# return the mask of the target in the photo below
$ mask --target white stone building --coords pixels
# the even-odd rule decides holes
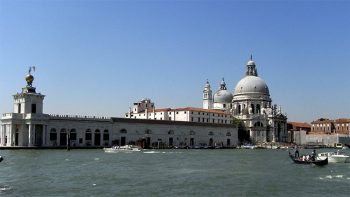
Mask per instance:
[[[145,117],[153,116],[153,118],[136,119],[122,118],[114,118],[87,116],[53,115],[43,113],[43,105],[44,95],[37,93],[35,87],[32,86],[34,77],[29,73],[26,77],[27,86],[23,88],[21,92],[14,95],[14,112],[3,114],[0,121],[0,146],[5,147],[66,147],[68,144],[73,147],[98,147],[115,145],[136,144],[146,148],[188,147],[203,147],[208,146],[235,147],[238,143],[238,133],[237,128],[229,124],[224,124],[223,121],[227,119],[224,112],[218,113],[222,116],[211,119],[204,119],[209,115],[197,114],[191,114],[198,111],[189,109],[177,110],[166,110],[159,112],[164,114],[149,114]],[[199,119],[197,121],[189,122],[187,117]],[[149,107],[153,107],[151,103],[144,103],[146,109]],[[176,121],[169,120],[173,117]],[[209,120],[215,121],[209,124]],[[207,110],[208,114],[212,110]]]
[[[209,83],[207,82],[203,91],[203,108],[221,109],[231,113],[236,118],[241,120],[244,124],[246,129],[249,133],[251,140],[256,143],[269,142],[287,142],[288,135],[287,128],[287,116],[283,114],[280,107],[278,109],[276,105],[272,105],[272,101],[270,95],[268,87],[264,80],[259,77],[257,71],[255,63],[251,58],[247,64],[247,70],[244,78],[239,81],[236,86],[233,94],[227,91],[226,84],[223,79],[220,85],[220,89],[216,93],[213,99]]]
[[[189,107],[183,108],[177,108],[173,109],[169,108],[164,108],[156,109],[154,103],[149,99],[144,99],[135,103],[125,115],[126,118],[137,119],[165,120],[172,121],[179,121],[194,122],[203,123],[226,124],[232,124],[232,114],[227,112],[221,109],[206,109]]]

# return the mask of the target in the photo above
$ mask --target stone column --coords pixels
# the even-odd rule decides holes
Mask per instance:
[[[47,131],[47,125],[43,125],[43,134],[42,138],[43,136],[42,146],[46,146],[46,143],[47,139],[46,141]]]
[[[34,146],[34,142],[33,144],[34,141],[33,139],[34,137],[34,125],[30,124],[29,125],[28,140],[28,146]]]
[[[5,146],[5,133],[6,129],[5,131],[5,125],[1,125],[1,129],[2,131],[1,135],[3,136],[1,136],[2,140],[1,138],[2,141],[1,142],[2,146]]]
[[[272,130],[272,142],[276,142],[275,135],[275,131],[276,133],[275,129],[277,128],[273,127]]]
[[[14,146],[15,142],[15,127],[12,123],[10,126],[10,133],[9,137],[10,135],[9,141],[10,141],[9,145],[12,146]]]

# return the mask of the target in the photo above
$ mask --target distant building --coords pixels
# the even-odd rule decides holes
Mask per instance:
[[[174,108],[176,109],[166,108],[156,109],[154,103],[149,99],[144,99],[135,103],[125,115],[126,118],[137,119],[163,120],[174,121],[181,121],[203,123],[226,124],[232,124],[232,114],[228,113],[223,110],[207,109],[189,107],[183,108]]]
[[[311,130],[311,125],[307,123],[297,122],[289,122],[287,123],[288,133],[288,142],[298,144],[305,144],[305,140],[306,134],[310,132]]]
[[[272,101],[268,87],[264,80],[258,76],[258,74],[255,63],[251,58],[247,64],[247,69],[244,77],[237,84],[233,93],[228,91],[224,79],[221,80],[220,86],[216,93],[212,97],[212,91],[209,82],[207,81],[204,87],[203,94],[203,109],[220,109],[230,113],[236,118],[241,120],[244,124],[246,129],[249,133],[251,140],[256,143],[269,142],[288,142],[287,121],[287,117],[277,105],[272,105]]]
[[[307,123],[297,122],[289,122],[287,123],[288,129],[289,130],[297,131],[300,130],[305,130],[307,133],[311,131],[311,125]]]
[[[334,125],[334,121],[329,119],[321,118],[315,121],[311,122],[311,133],[331,134],[335,132]]]
[[[333,146],[334,143],[337,143],[350,144],[350,129],[349,131],[350,123],[350,119],[345,119],[345,118],[333,120],[325,118],[321,118],[319,119],[311,122],[311,132],[309,132],[306,136],[306,143],[316,143],[324,145]]]
[[[336,119],[334,122],[334,127],[335,133],[341,134],[350,135],[350,119],[347,119],[343,118],[341,119]]]

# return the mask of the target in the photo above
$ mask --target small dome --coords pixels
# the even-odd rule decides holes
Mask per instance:
[[[255,76],[246,76],[238,82],[235,88],[234,95],[249,93],[256,93],[265,95],[269,95],[269,90],[264,80],[259,77]]]
[[[232,92],[231,94],[228,90],[221,90],[221,89],[217,91],[214,95],[214,103],[231,103],[233,98]]]
[[[251,65],[251,66],[255,65],[255,62],[253,60],[249,60],[247,64],[247,65]]]

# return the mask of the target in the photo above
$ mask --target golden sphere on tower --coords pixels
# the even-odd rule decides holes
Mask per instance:
[[[34,79],[34,78],[31,74],[27,74],[29,75],[26,75],[25,79],[28,84],[32,84],[32,83]]]

